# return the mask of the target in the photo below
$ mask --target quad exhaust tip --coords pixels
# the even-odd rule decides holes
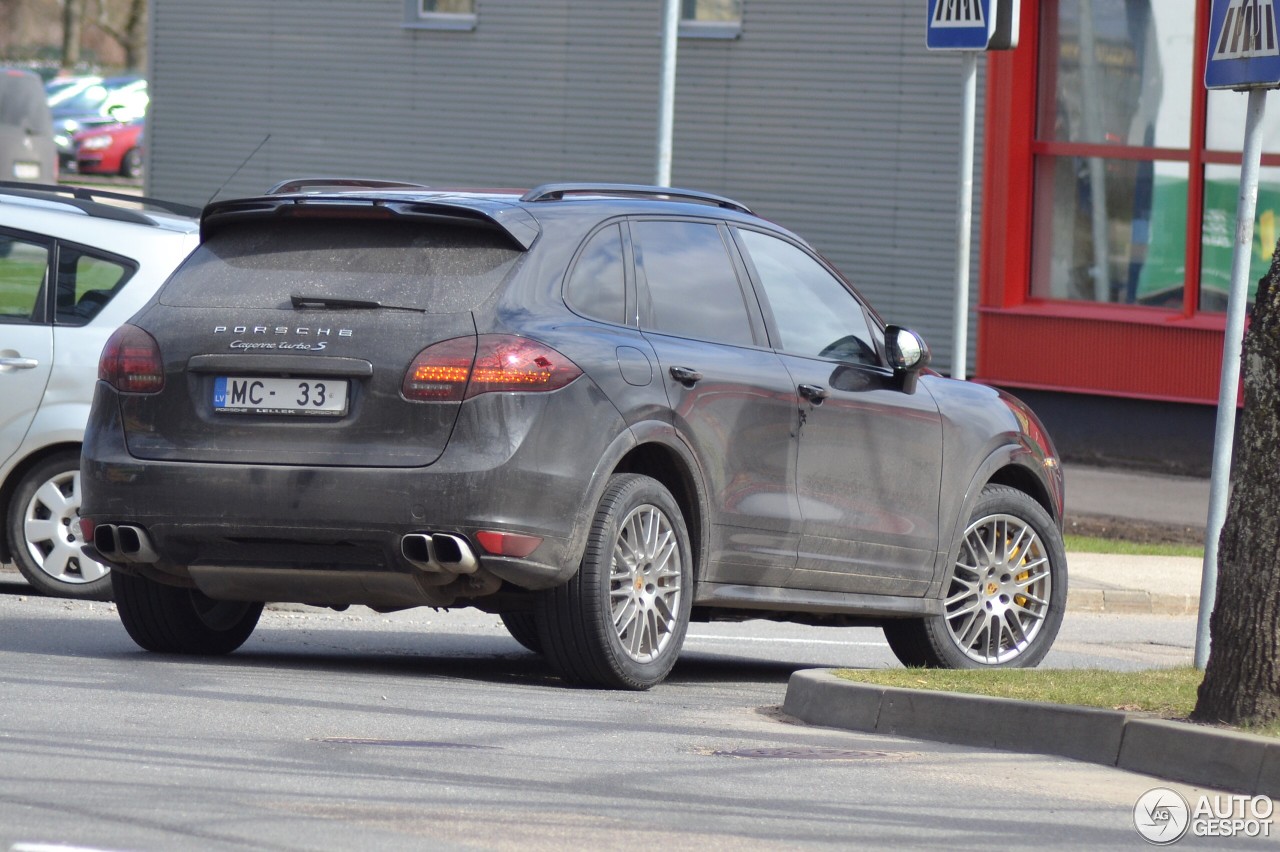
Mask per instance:
[[[410,533],[401,538],[401,552],[405,559],[415,566],[425,571],[458,574],[472,574],[478,569],[479,563],[469,542],[461,536],[447,533]]]
[[[93,531],[93,546],[103,556],[110,560],[121,562],[154,563],[160,560],[145,529],[134,525],[98,524]]]

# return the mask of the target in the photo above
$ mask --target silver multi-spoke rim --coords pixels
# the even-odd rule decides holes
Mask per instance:
[[[621,524],[614,544],[610,577],[610,605],[614,628],[625,653],[636,662],[647,663],[657,658],[670,642],[676,629],[681,595],[681,556],[676,535],[667,516],[656,506],[644,504],[631,511]]]
[[[945,602],[947,626],[954,641],[967,657],[982,664],[999,664],[1013,660],[1029,648],[1042,628],[1049,611],[1052,582],[1049,554],[1042,540],[1032,527],[1016,516],[998,513],[976,521],[965,532]]]
[[[81,499],[79,471],[66,471],[49,479],[38,488],[25,508],[23,529],[26,549],[33,563],[45,574],[59,582],[78,585],[98,580],[107,574],[109,567],[86,557],[81,553],[81,546],[84,542],[79,522]]]

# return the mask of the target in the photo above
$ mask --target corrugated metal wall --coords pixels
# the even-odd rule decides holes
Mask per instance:
[[[551,180],[653,181],[662,0],[478,0],[478,26],[472,33],[405,29],[403,0],[153,0],[149,193],[202,204],[227,180],[220,197],[257,193],[281,179],[307,175],[352,175],[409,179],[440,185],[528,186]],[[887,319],[916,327],[930,341],[940,370],[950,364],[960,106],[960,58],[924,50],[925,4],[858,0],[745,0],[742,36],[736,40],[680,39],[673,183],[728,194],[804,235],[854,279]],[[270,140],[233,178],[236,168],[269,133]]]

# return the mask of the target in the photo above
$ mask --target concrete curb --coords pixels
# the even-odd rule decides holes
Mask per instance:
[[[1186,594],[1180,595],[1156,593],[1137,589],[1121,589],[1071,588],[1068,594],[1067,611],[1121,614],[1197,615],[1199,608],[1199,596]]]
[[[789,681],[783,711],[809,724],[980,747],[1066,757],[1168,779],[1250,795],[1280,796],[1280,740],[1186,723],[1161,720],[1134,713],[935,691],[905,689],[858,683],[837,678],[829,669],[795,671]]]

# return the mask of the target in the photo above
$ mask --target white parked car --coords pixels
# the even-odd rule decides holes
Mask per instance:
[[[45,594],[102,600],[110,596],[109,568],[81,554],[79,467],[81,443],[96,382],[99,357],[108,336],[144,304],[199,241],[198,209],[96,190],[0,182],[0,519],[0,562],[13,562],[29,582]]]

